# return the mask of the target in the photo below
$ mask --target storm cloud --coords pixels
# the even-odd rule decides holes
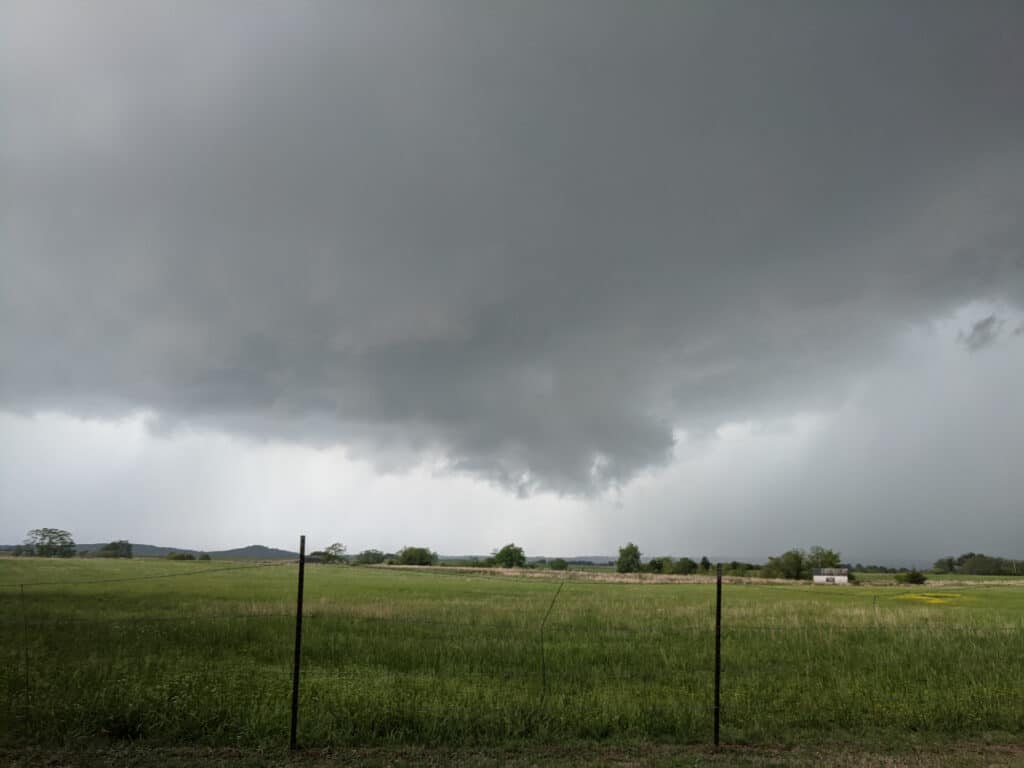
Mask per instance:
[[[961,366],[973,365],[971,350],[994,343],[993,305],[1011,314],[1024,307],[1024,45],[1024,6],[1007,3],[469,2],[352,2],[261,5],[222,3],[6,3],[0,17],[0,409],[18,413],[54,411],[96,419],[147,412],[157,433],[190,425],[243,437],[347,448],[382,467],[409,466],[425,455],[519,493],[596,494],[673,461],[680,435],[707,447],[723,424],[841,409],[870,372],[900,359],[906,334],[972,305],[981,313],[965,320]],[[1022,346],[1021,336],[1006,333],[999,342]]]

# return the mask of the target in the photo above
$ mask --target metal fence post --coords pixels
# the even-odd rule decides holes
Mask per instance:
[[[719,746],[720,736],[720,695],[721,673],[721,629],[722,607],[722,565],[717,563],[716,594],[715,654],[714,689],[714,731],[713,738],[715,747]]]
[[[293,751],[297,746],[297,735],[301,649],[305,553],[305,535],[300,535],[300,542],[297,601],[293,671],[290,736],[289,746]]]

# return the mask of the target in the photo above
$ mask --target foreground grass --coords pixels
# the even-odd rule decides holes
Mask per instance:
[[[303,745],[375,747],[390,761],[400,745],[417,744],[436,753],[523,745],[527,752],[566,742],[606,745],[646,744],[649,751],[708,741],[711,728],[714,587],[709,584],[630,584],[509,578],[441,570],[413,571],[316,566],[307,569],[300,740]],[[37,585],[0,587],[0,744],[76,747],[114,742],[278,749],[287,742],[296,573],[294,565],[225,571],[225,563],[6,560],[0,563],[0,583]],[[1024,734],[1024,589],[987,585],[913,588],[730,584],[726,588],[723,639],[723,742],[734,745],[846,744],[869,750],[985,738],[1012,743]],[[150,577],[135,582],[100,579]]]

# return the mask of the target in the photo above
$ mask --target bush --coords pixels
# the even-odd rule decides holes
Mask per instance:
[[[169,553],[164,557],[169,560],[180,561],[192,561],[196,560],[196,556],[192,553],[175,551]]]
[[[561,558],[553,558],[548,564],[551,570],[562,571],[566,571],[568,568],[568,563],[565,559]]]
[[[204,552],[199,555],[197,559],[200,561],[210,561],[211,557],[209,553]]]
[[[403,547],[396,555],[397,563],[403,565],[414,565],[427,566],[436,564],[438,559],[438,555],[427,547]]]
[[[927,579],[924,574],[919,571],[915,568],[914,568],[907,572],[897,574],[895,578],[897,582],[916,585],[921,585],[926,583]]]

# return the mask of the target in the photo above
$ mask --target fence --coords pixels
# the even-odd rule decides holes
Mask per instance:
[[[67,740],[104,734],[115,739],[149,738],[206,743],[281,743],[317,745],[381,742],[472,743],[528,738],[641,738],[719,741],[721,731],[748,742],[799,727],[836,728],[836,716],[860,728],[941,729],[955,734],[979,727],[1019,731],[1024,704],[1019,661],[1024,654],[1024,632],[1018,623],[920,625],[891,619],[883,609],[822,622],[811,611],[787,613],[739,603],[742,590],[728,592],[723,615],[721,581],[711,600],[706,590],[665,590],[655,587],[612,593],[606,585],[506,582],[495,577],[441,579],[408,574],[395,592],[367,579],[346,595],[338,584],[363,578],[358,569],[306,568],[296,563],[204,567],[138,577],[6,585],[0,622],[6,665],[1,673],[9,741],[43,741],[60,732]]]

